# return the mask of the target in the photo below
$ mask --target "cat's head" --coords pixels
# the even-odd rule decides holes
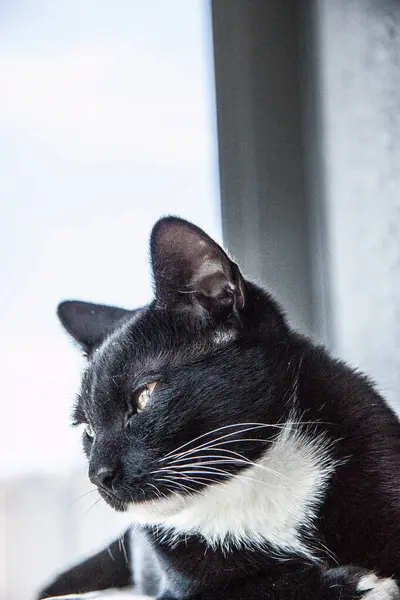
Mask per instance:
[[[57,308],[61,322],[83,349],[88,359],[74,413],[74,422],[85,426],[82,443],[89,462],[89,476],[105,500],[117,510],[130,509],[150,522],[179,509],[195,495],[203,493],[205,486],[219,485],[239,472],[259,457],[275,432],[264,425],[277,423],[281,415],[280,401],[287,390],[285,346],[288,330],[281,312],[269,295],[244,279],[237,266],[217,244],[200,229],[181,219],[169,217],[159,221],[153,229],[150,246],[154,285],[154,300],[147,306],[134,311],[76,301],[65,301]],[[126,264],[126,274],[134,280],[134,266]]]

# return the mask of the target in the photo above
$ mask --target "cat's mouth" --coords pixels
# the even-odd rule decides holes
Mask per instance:
[[[132,516],[134,522],[144,525],[149,524],[156,524],[164,519],[180,512],[189,504],[193,496],[177,494],[162,498],[156,498],[145,500],[141,502],[132,502],[126,509]]]
[[[138,518],[139,523],[143,519],[148,522],[149,516],[154,517],[157,515],[166,515],[177,512],[185,506],[189,498],[187,495],[175,493],[174,495],[166,496],[161,498],[157,495],[151,496],[146,496],[141,493],[134,494],[134,493],[129,494],[129,498],[122,499],[120,496],[110,490],[98,487],[98,492],[105,502],[113,509],[119,512],[129,512]]]
[[[100,488],[98,490],[100,495],[110,507],[119,512],[125,512],[129,506],[129,502],[124,501],[115,494],[110,491]]]
[[[184,499],[184,495],[175,494],[170,496],[164,496],[162,499],[158,494],[153,495],[149,494],[145,495],[142,488],[125,495],[122,498],[122,492],[118,494],[110,490],[98,486],[98,492],[103,499],[110,507],[119,512],[126,512],[128,509],[133,511],[138,510],[153,511],[157,512],[165,506],[170,508],[172,504],[181,506],[185,503]],[[171,500],[175,500],[175,502],[171,502]]]

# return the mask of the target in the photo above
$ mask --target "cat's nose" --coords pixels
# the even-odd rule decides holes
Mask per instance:
[[[110,467],[103,467],[93,472],[89,473],[89,477],[92,483],[102,488],[110,490],[112,489],[116,479],[117,475],[117,469]]]

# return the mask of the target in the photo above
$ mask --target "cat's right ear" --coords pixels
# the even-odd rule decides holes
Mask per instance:
[[[70,300],[60,303],[57,309],[58,316],[62,324],[67,331],[79,344],[87,355],[104,339],[104,338],[115,326],[119,320],[133,312],[117,307],[96,304],[80,301]]]

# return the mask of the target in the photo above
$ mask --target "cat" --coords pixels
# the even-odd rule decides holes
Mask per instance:
[[[77,341],[88,359],[74,411],[74,424],[84,426],[83,445],[88,461],[90,479],[105,502],[117,511],[126,511],[133,523],[122,544],[115,541],[112,546],[58,577],[39,597],[134,585],[137,592],[165,600],[383,600],[400,598],[400,425],[396,415],[377,392],[372,382],[292,329],[278,304],[268,293],[246,279],[224,250],[201,229],[177,217],[165,217],[156,223],[151,234],[150,247],[155,299],[147,306],[131,310],[70,300],[59,304],[58,315],[67,332]],[[130,267],[134,286],[134,264]]]

